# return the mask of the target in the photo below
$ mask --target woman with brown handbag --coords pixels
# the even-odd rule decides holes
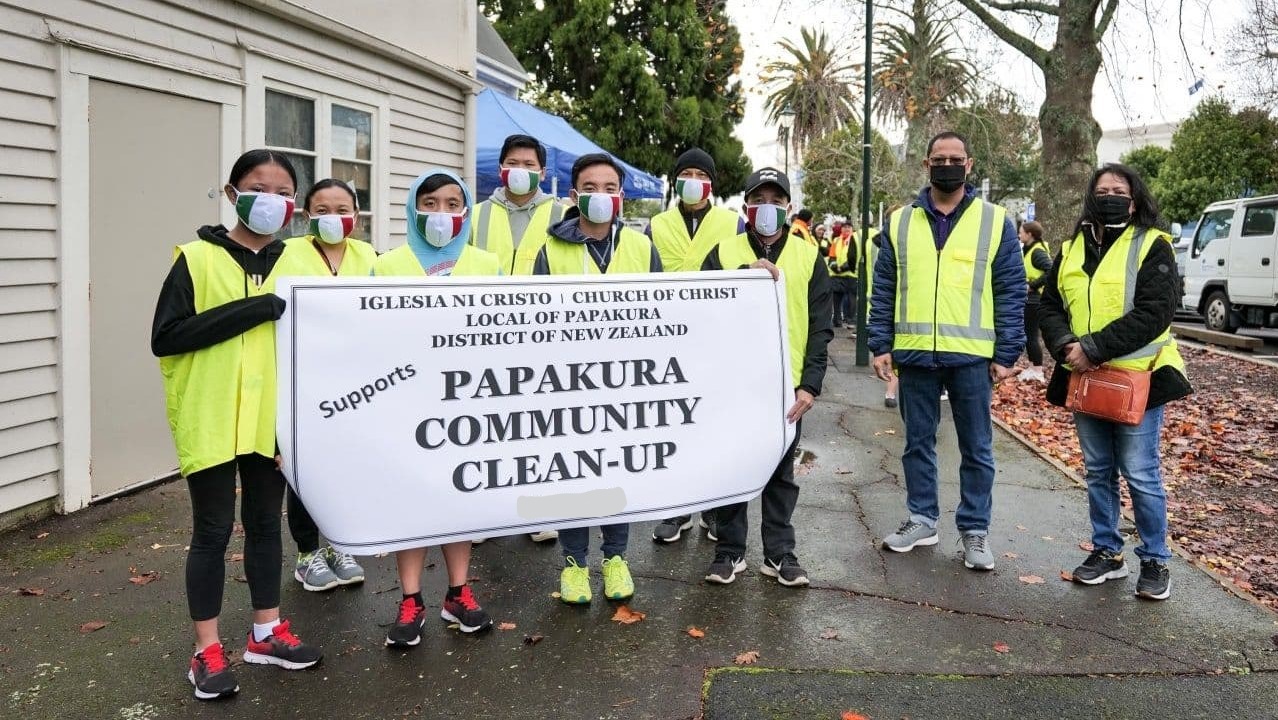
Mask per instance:
[[[1073,238],[1064,243],[1045,284],[1038,316],[1046,346],[1058,363],[1047,388],[1048,402],[1066,407],[1071,374],[1091,372],[1103,367],[1117,377],[1130,372],[1135,386],[1145,379],[1136,376],[1151,370],[1147,403],[1136,425],[1103,418],[1104,402],[1080,403],[1078,397],[1070,400],[1086,468],[1093,551],[1072,575],[1076,582],[1095,585],[1130,574],[1122,554],[1123,540],[1118,530],[1120,515],[1119,474],[1127,481],[1140,542],[1135,551],[1142,565],[1136,596],[1158,601],[1170,597],[1168,562],[1166,497],[1160,467],[1160,440],[1164,404],[1192,393],[1170,326],[1180,295],[1172,244],[1151,194],[1137,173],[1124,165],[1107,164],[1092,175]]]

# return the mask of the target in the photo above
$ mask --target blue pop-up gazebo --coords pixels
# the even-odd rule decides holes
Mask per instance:
[[[499,185],[499,154],[503,142],[509,135],[522,133],[537,138],[547,149],[546,176],[541,184],[543,190],[565,197],[571,186],[571,166],[580,155],[605,151],[577,131],[563,119],[533,106],[486,88],[477,97],[477,199],[487,198]],[[613,155],[627,172],[622,186],[625,197],[633,199],[661,199],[664,191],[662,180],[630,165]]]

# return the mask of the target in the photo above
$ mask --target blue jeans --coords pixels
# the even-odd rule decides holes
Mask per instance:
[[[574,558],[579,566],[586,567],[589,545],[590,527],[559,530],[558,540],[565,558]],[[605,560],[614,556],[624,556],[628,543],[629,523],[600,526],[603,536],[601,551]]]
[[[1166,562],[1172,556],[1166,542],[1167,530],[1166,496],[1161,476],[1159,442],[1163,418],[1163,407],[1147,410],[1140,425],[1128,426],[1076,413],[1074,417],[1086,468],[1090,520],[1093,528],[1092,543],[1095,548],[1120,553],[1124,544],[1118,529],[1120,518],[1120,475],[1126,479],[1131,498],[1136,527],[1142,543],[1134,551],[1141,560],[1151,559]]]
[[[942,389],[947,390],[962,460],[959,468],[960,500],[956,514],[956,526],[961,533],[987,534],[992,511],[992,493],[995,470],[992,446],[992,424],[990,408],[993,386],[987,361],[959,367],[927,368],[903,366],[899,369],[899,406],[906,430],[906,445],[902,460],[907,490],[907,506],[911,519],[934,528],[939,520],[936,438],[940,420],[940,397]]]

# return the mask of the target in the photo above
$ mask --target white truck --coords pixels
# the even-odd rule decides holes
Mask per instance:
[[[1278,195],[1215,202],[1205,209],[1196,229],[1184,263],[1184,309],[1202,315],[1207,329],[1232,333],[1241,327],[1278,327],[1278,235],[1275,231],[1278,217]]]

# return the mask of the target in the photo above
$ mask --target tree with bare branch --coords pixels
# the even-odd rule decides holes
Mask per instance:
[[[1101,42],[1113,22],[1120,0],[957,0],[997,37],[1033,62],[1043,74],[1045,97],[1039,113],[1042,148],[1041,166],[1043,182],[1035,196],[1039,218],[1053,242],[1059,243],[1073,226],[1080,210],[1081,192],[1096,164],[1095,150],[1101,132],[1092,111],[1093,87],[1102,63]],[[1041,46],[1033,39],[1017,32],[1003,19],[1008,13],[1033,18],[1045,26],[1055,25],[1055,37],[1051,48]]]

